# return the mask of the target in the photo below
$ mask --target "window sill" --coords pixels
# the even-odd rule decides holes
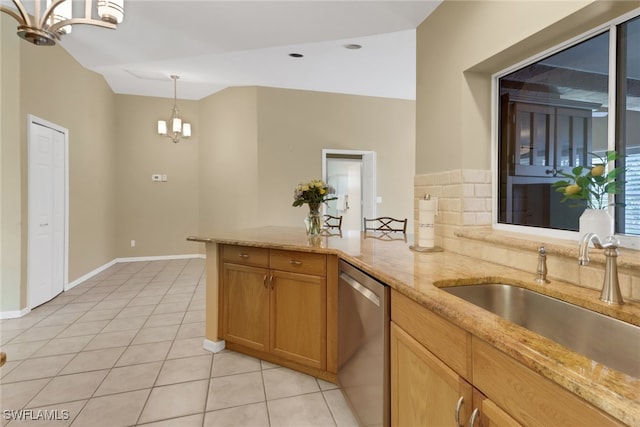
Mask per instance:
[[[560,239],[556,238],[536,236],[528,234],[497,230],[488,227],[476,228],[463,228],[455,232],[456,237],[507,248],[536,253],[540,245],[544,245],[547,256],[557,256],[575,260],[576,265],[578,258],[578,242],[573,240]],[[624,248],[619,248],[618,268],[632,271],[637,275],[640,270],[640,255],[638,251]],[[593,250],[589,252],[590,264],[605,264],[605,257],[602,250]]]

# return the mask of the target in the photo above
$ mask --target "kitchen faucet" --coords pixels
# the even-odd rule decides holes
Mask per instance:
[[[587,233],[581,239],[579,245],[579,254],[578,261],[579,265],[589,265],[589,259],[588,255],[589,249],[589,245],[591,241],[596,249],[604,249],[604,254],[606,258],[604,280],[600,300],[610,304],[623,304],[623,301],[620,290],[618,277],[617,266],[618,249],[620,242],[613,236],[606,237],[604,244],[595,233]]]

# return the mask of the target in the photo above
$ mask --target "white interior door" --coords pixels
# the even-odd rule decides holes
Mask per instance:
[[[39,119],[29,117],[28,146],[29,163],[28,168],[28,219],[28,307],[33,308],[51,299],[63,291],[66,279],[66,215],[67,205],[66,190],[67,138],[66,131]]]
[[[362,219],[362,159],[336,158],[327,158],[327,183],[335,188],[338,199],[327,203],[327,213],[336,216],[343,216],[342,229],[347,230],[360,230]]]
[[[323,180],[336,189],[339,200],[329,202],[326,209],[326,213],[334,215],[343,215],[342,229],[347,230],[362,230],[363,217],[375,218],[376,214],[376,153],[371,151],[342,150],[322,149]]]

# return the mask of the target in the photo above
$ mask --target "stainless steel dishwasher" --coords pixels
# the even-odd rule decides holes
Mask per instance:
[[[365,426],[382,426],[386,427],[390,425],[390,376],[389,347],[390,304],[389,287],[342,260],[339,263],[338,307],[338,379],[341,389],[360,425]]]

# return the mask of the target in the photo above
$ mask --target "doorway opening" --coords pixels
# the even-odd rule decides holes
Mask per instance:
[[[59,126],[36,117],[29,114],[27,135],[28,147],[28,238],[27,261],[27,306],[31,309],[53,298],[64,290],[68,276],[68,130]]]
[[[322,153],[323,179],[327,184],[333,187],[336,191],[337,200],[329,201],[324,207],[324,213],[343,217],[342,230],[363,230],[363,217],[376,217],[376,153],[372,151],[341,150],[323,149]]]

